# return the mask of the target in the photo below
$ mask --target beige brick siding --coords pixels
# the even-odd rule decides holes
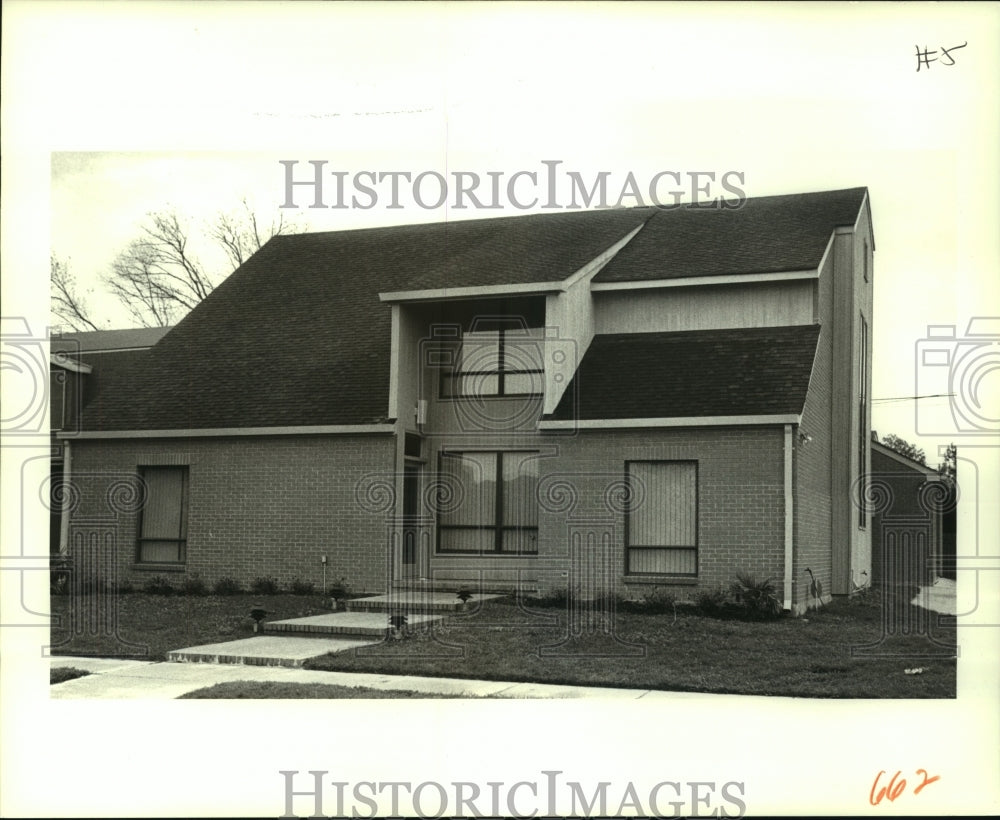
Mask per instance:
[[[327,556],[327,583],[342,576],[357,591],[380,591],[386,586],[388,532],[385,513],[367,510],[355,499],[356,486],[363,476],[376,471],[392,474],[394,454],[393,436],[294,436],[95,441],[73,441],[73,482],[81,497],[70,521],[71,550],[98,533],[113,534],[114,564],[118,581],[140,585],[157,572],[177,582],[196,574],[209,585],[228,575],[247,587],[256,577],[273,576],[285,587],[294,579],[313,582],[318,590],[323,582],[322,554]],[[182,568],[136,566],[135,559],[139,514],[129,488],[135,485],[139,466],[186,465],[189,469],[187,560]]]

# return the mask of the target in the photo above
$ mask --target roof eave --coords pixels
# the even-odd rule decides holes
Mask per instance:
[[[644,418],[559,420],[555,419],[541,419],[537,425],[540,431],[616,429],[736,426],[779,426],[789,424],[800,425],[802,414],[794,413],[778,414],[674,417]]]

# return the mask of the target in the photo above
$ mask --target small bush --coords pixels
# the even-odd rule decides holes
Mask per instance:
[[[344,599],[349,593],[349,586],[346,581],[346,579],[342,577],[329,586],[327,590],[327,597],[338,599]]]
[[[290,592],[294,595],[310,595],[314,594],[315,588],[314,583],[295,578],[290,585]]]
[[[723,614],[726,610],[729,600],[728,593],[720,587],[714,590],[707,590],[698,592],[695,597],[695,604],[697,611],[701,614],[713,617]]]
[[[263,595],[270,595],[277,594],[280,588],[276,578],[269,577],[259,577],[254,580],[251,585],[251,590],[254,594]]]
[[[88,671],[73,667],[55,667],[50,669],[50,685],[58,684],[67,681],[86,676],[90,674]]]
[[[171,595],[176,591],[168,579],[162,576],[157,575],[148,579],[144,585],[144,591],[149,594],[166,596]]]
[[[536,596],[525,596],[524,603],[532,607],[541,608],[566,608],[570,599],[566,590],[562,589],[557,589],[550,592]]]
[[[632,601],[625,603],[623,608],[628,611],[640,614],[675,614],[676,596],[666,588],[657,586],[645,593],[639,601]]]
[[[63,595],[68,594],[70,585],[70,575],[72,571],[72,560],[65,556],[50,556],[50,594]]]
[[[129,594],[135,591],[134,585],[129,581],[125,581],[117,584],[117,592],[120,594]]]
[[[198,576],[192,576],[185,579],[182,586],[182,590],[183,594],[193,596],[201,596],[207,594],[208,590],[204,581]]]
[[[239,583],[234,579],[230,577],[222,577],[215,582],[213,586],[213,592],[217,595],[227,596],[240,594],[242,590]]]
[[[771,579],[759,580],[750,574],[738,572],[734,581],[731,585],[731,592],[736,603],[741,609],[744,616],[751,620],[760,620],[776,617],[781,611],[781,605],[776,591]]]

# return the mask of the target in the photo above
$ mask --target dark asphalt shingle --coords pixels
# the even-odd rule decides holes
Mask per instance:
[[[379,301],[379,292],[430,288],[558,281],[564,279],[636,228],[650,215],[648,209],[564,213],[275,237],[224,282],[150,351],[141,372],[135,373],[126,391],[100,391],[100,402],[84,408],[84,426],[89,429],[122,430],[359,424],[383,421],[388,409],[391,308]]]
[[[764,197],[749,199],[739,209],[709,208],[687,206],[657,210],[640,232],[595,278],[595,282],[623,282],[701,276],[811,270],[817,268],[835,227],[853,225],[857,219],[866,191],[865,187],[836,191]]]
[[[834,227],[855,221],[866,189],[752,199],[740,210],[671,209],[662,211],[650,208],[560,212],[514,217],[281,236],[272,239],[136,362],[99,357],[107,379],[95,378],[84,411],[84,429],[133,430],[364,424],[384,421],[388,408],[391,308],[378,300],[381,292],[551,282],[565,279],[637,228],[643,228],[594,281],[621,281],[815,267]],[[697,415],[706,412],[683,403],[664,413],[662,394],[641,391],[632,396],[615,396],[628,416]],[[751,384],[733,407],[789,406],[773,396],[754,399]],[[652,404],[644,409],[632,406],[644,395]],[[715,397],[723,387],[713,385],[707,392]],[[784,410],[746,409],[750,412],[791,412]],[[743,390],[741,378],[731,389]]]
[[[556,420],[663,418],[801,413],[807,391],[820,328],[819,324],[787,327],[602,335],[595,336],[552,418]]]

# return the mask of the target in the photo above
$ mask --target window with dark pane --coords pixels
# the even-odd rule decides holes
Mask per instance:
[[[438,510],[438,553],[517,555],[537,553],[538,517],[536,493],[538,479],[537,452],[511,452],[450,451],[440,454],[440,480],[449,487]]]
[[[626,573],[634,575],[696,576],[698,567],[697,530],[697,463],[692,461],[635,461],[626,463],[626,479],[630,488],[630,503],[626,513]]]
[[[451,373],[445,375],[442,382],[443,396],[448,398],[539,395],[543,393],[543,356],[544,334],[543,329],[501,325],[495,328],[470,330],[463,333],[455,367]]]
[[[139,473],[145,486],[145,503],[141,512],[137,558],[139,563],[181,563],[185,561],[187,529],[188,467],[143,467]]]

